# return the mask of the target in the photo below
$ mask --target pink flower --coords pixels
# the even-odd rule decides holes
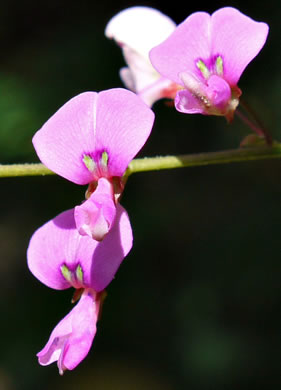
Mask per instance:
[[[87,289],[83,293],[77,305],[71,310],[69,314],[64,317],[53,330],[47,343],[45,346],[37,355],[40,364],[44,366],[52,363],[56,361],[61,375],[63,374],[65,370],[72,370],[86,357],[91,347],[96,331],[96,325],[98,318],[100,303],[98,296],[93,290]]]
[[[98,242],[86,235],[82,236],[77,231],[74,218],[74,209],[62,213],[38,229],[33,235],[30,241],[27,254],[29,268],[33,275],[45,285],[54,289],[61,290],[74,287],[78,293],[82,292],[81,299],[68,315],[55,327],[47,344],[38,355],[40,365],[48,365],[57,360],[60,374],[66,369],[72,370],[83,360],[89,351],[95,335],[102,292],[112,280],[121,263],[132,247],[133,236],[127,212],[118,204],[117,211],[112,227],[102,242]]]
[[[128,215],[121,205],[117,204],[117,212],[112,227],[102,242],[95,241],[89,237],[80,235],[76,228],[73,209],[63,212],[56,217],[45,224],[36,231],[31,238],[27,252],[28,266],[33,275],[44,284],[49,287],[54,289],[61,290],[73,287],[76,289],[85,288],[90,288],[98,292],[104,290],[112,280],[121,263],[132,247],[132,232]]]
[[[168,17],[154,8],[138,6],[126,9],[120,12],[111,19],[108,23],[105,30],[105,34],[108,38],[113,39],[119,44],[122,49],[123,55],[128,66],[120,70],[120,77],[127,88],[135,92],[150,106],[156,101],[162,98],[174,98],[178,85],[163,77],[153,68],[149,59],[149,51],[169,36],[176,29],[176,24]]]
[[[142,147],[150,134],[154,119],[154,115],[151,109],[138,97],[134,93],[127,90],[118,88],[100,92],[85,92],[73,98],[58,110],[33,137],[33,144],[40,159],[50,170],[75,183],[82,185],[89,184],[86,202],[75,209],[75,217],[77,228],[82,235],[88,235],[97,240],[102,240],[109,230],[114,219],[117,201],[124,187],[124,182],[122,178],[128,165]]]
[[[177,92],[175,103],[176,109],[185,113],[198,113],[208,115],[223,115],[231,122],[242,91],[236,86],[241,75],[246,67],[260,51],[266,40],[268,32],[267,24],[255,21],[231,7],[221,8],[211,15],[204,12],[198,12],[191,15],[183,22],[177,28],[166,40],[150,51],[150,58],[153,65],[161,75],[180,85],[184,88]]]

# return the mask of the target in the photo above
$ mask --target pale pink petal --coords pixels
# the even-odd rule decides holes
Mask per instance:
[[[245,68],[261,50],[267,38],[268,32],[268,25],[264,23],[255,21],[249,17],[243,14],[236,9],[229,7],[228,7],[217,10],[211,17],[211,27],[212,44],[211,53],[215,56],[219,54],[223,60],[223,77],[231,86],[236,85],[241,75]]]
[[[123,47],[123,54],[126,61],[129,67],[132,79],[133,79],[134,83],[132,90],[138,93],[143,89],[149,86],[160,78],[159,74],[152,66],[148,58],[143,56],[136,51],[127,46]]]
[[[121,88],[118,88],[100,92],[98,99],[98,108],[96,112],[96,142],[95,149],[99,151],[106,151],[108,158],[108,171],[111,176],[122,177],[129,163],[135,156],[143,146],[150,134],[154,120],[154,113],[139,97],[132,92]]]
[[[175,100],[175,108],[180,112],[192,114],[205,114],[205,109],[202,100],[204,97],[202,94],[202,82],[190,72],[183,72],[178,75],[187,89],[180,90],[176,95]]]
[[[210,27],[210,23],[211,19],[210,15],[204,12],[198,12],[189,16],[185,21],[178,25],[175,31],[163,42],[151,50],[149,55],[152,64],[161,75],[173,81],[177,84],[184,85],[179,75],[182,72],[190,72],[196,75],[201,76],[196,64],[196,59],[208,59],[210,55],[211,44]]]
[[[87,200],[81,205],[75,207],[74,214],[76,226],[80,235],[87,235],[96,240],[101,241],[110,229],[116,213],[116,208],[114,200],[113,187],[111,183],[106,178],[99,178],[97,187],[88,200]]]
[[[180,86],[163,77],[159,77],[158,80],[151,84],[146,88],[142,89],[138,94],[138,95],[145,103],[151,107],[154,103],[160,99],[166,98],[170,99],[174,99],[178,90],[180,89]]]
[[[96,324],[98,317],[100,302],[96,300],[96,294],[89,289],[84,291],[79,301],[67,316],[59,322],[52,332],[46,346],[37,354],[39,362],[43,366],[48,365],[56,361],[58,362],[59,371],[61,375],[66,370],[72,370],[86,357],[91,347],[96,331]]]
[[[131,71],[128,67],[124,67],[120,69],[119,73],[122,81],[126,87],[127,88],[134,92],[136,92],[136,88],[134,79],[133,75]]]
[[[123,50],[124,56],[129,67],[120,69],[120,76],[125,85],[130,89],[136,92],[141,99],[150,107],[158,100],[164,98],[174,98],[175,94],[170,97],[170,91],[174,89],[178,89],[179,87],[169,80],[160,76],[158,72],[151,66],[150,62],[146,61],[141,55],[125,46]]]
[[[93,178],[92,174],[83,162],[83,155],[92,152],[95,147],[95,122],[98,94],[95,92],[85,92],[73,98],[62,106],[43,126],[33,137],[33,144],[37,154],[41,161],[45,165],[51,170],[65,178],[77,184],[88,184]]]
[[[92,198],[88,200],[80,206],[75,207],[75,220],[78,231],[82,236],[88,236],[100,242],[108,232],[110,228],[110,223],[108,219],[104,213],[104,209],[106,211],[110,208],[103,205],[96,205]],[[110,207],[111,214],[110,219],[113,219],[115,214],[115,207]]]
[[[175,23],[167,16],[155,9],[148,7],[137,6],[135,7],[128,8],[120,12],[111,19],[108,23],[105,30],[105,35],[109,38],[113,39],[122,46],[127,46],[148,59],[149,50],[153,47],[157,45],[169,36],[176,27]]]
[[[154,88],[161,75],[152,67],[149,57],[149,53],[150,49],[162,42],[165,39],[175,30],[176,24],[168,17],[157,10],[149,7],[132,7],[122,11],[113,17],[106,26],[105,33],[108,38],[112,38],[121,46],[125,60],[129,68],[123,68],[120,72],[120,76],[126,87],[139,94],[143,101],[151,107],[154,102],[163,97],[163,90]],[[167,80],[165,84],[172,83]],[[152,90],[150,92],[150,86],[152,86]]]
[[[115,219],[111,229],[102,242],[99,242],[87,236],[81,236],[77,231],[73,214],[75,210],[69,210],[60,214],[52,220],[48,222],[36,231],[31,238],[27,252],[28,264],[30,270],[36,278],[49,287],[60,290],[65,289],[72,286],[76,288],[90,287],[98,291],[103,290],[113,278],[121,263],[132,247],[132,232],[129,219],[125,210],[118,204]]]
[[[202,105],[198,99],[192,95],[192,93],[185,89],[178,92],[175,99],[175,107],[179,112],[191,114],[204,114],[204,109]]]

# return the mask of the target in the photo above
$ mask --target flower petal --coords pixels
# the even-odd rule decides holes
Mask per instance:
[[[223,79],[220,77],[216,75],[211,75],[209,79],[207,84],[208,84],[203,90],[205,93],[212,106],[216,109],[223,111],[227,106],[231,98],[231,90],[228,83]]]
[[[163,42],[151,50],[149,55],[152,64],[161,75],[173,81],[177,84],[184,85],[180,77],[179,78],[179,73],[184,72],[190,72],[200,76],[200,72],[196,66],[195,59],[205,59],[209,58],[211,45],[210,34],[210,15],[204,12],[198,12],[191,15],[177,27],[175,31]]]
[[[82,235],[87,235],[96,240],[101,241],[110,229],[116,213],[116,207],[113,198],[114,197],[112,184],[106,178],[99,178],[97,187],[88,200],[87,200],[81,205],[75,207],[74,214],[77,230]]]
[[[88,237],[83,237],[77,232],[72,209],[64,212],[60,214],[45,224],[36,231],[31,238],[27,252],[28,266],[33,275],[43,283],[49,287],[60,290],[68,288],[72,286],[71,280],[64,276],[62,267],[65,265],[70,272],[74,272],[79,264],[83,263],[83,279],[89,286],[90,277],[91,261],[93,253],[98,243]],[[79,257],[79,248],[84,247],[83,257]]]
[[[160,78],[159,74],[152,66],[149,59],[143,56],[136,51],[127,46],[123,47],[123,54],[127,64],[128,64],[133,82],[133,88],[129,88],[138,93],[143,89],[149,86]],[[122,73],[119,74],[122,76]]]
[[[204,114],[204,109],[197,98],[191,93],[187,90],[182,90],[177,93],[175,100],[175,107],[179,112],[191,114]]]
[[[105,35],[109,38],[113,39],[122,46],[126,45],[144,57],[148,60],[148,53],[151,48],[157,45],[169,36],[177,25],[167,16],[155,9],[148,7],[136,6],[138,7],[131,7],[120,12],[111,19],[108,23],[105,30]]]
[[[179,89],[181,89],[181,87],[173,82],[165,78],[161,77],[159,79],[152,84],[151,84],[146,88],[145,88],[138,93],[138,95],[145,103],[151,107],[157,100],[165,98],[170,99],[175,99],[176,94]]]
[[[141,7],[131,7],[120,12],[112,18],[106,26],[105,33],[107,37],[115,39],[122,49],[125,60],[129,67],[121,69],[120,76],[125,85],[130,89],[139,94],[143,101],[151,107],[157,100],[164,97],[163,90],[168,85],[169,90],[171,82],[165,79],[165,86],[157,83],[161,75],[152,67],[149,57],[149,52],[151,48],[157,45],[169,36],[175,30],[176,25],[170,18],[153,8],[139,6]]]
[[[127,88],[134,92],[136,92],[136,88],[134,79],[133,75],[131,71],[128,67],[124,67],[120,69],[119,73],[122,81],[126,87]]]
[[[102,176],[106,176],[104,170],[99,171],[99,162],[95,161],[95,157],[100,158],[104,151],[108,159],[107,176],[119,176],[123,175],[129,163],[145,143],[151,131],[154,119],[154,114],[141,99],[128,90],[117,88],[98,93],[92,92],[82,93],[69,101],[49,119],[33,138],[33,143],[40,160],[50,169],[69,180],[79,184],[86,184]],[[97,178],[96,168],[99,173]]]
[[[60,290],[68,288],[72,286],[76,288],[86,287],[90,287],[98,291],[103,290],[113,278],[124,257],[128,254],[132,246],[132,232],[128,216],[126,212],[121,206],[117,206],[117,214],[111,229],[102,242],[98,242],[87,236],[81,236],[78,232],[76,228],[73,209],[62,213],[38,229],[33,235],[30,241],[27,253],[28,265],[30,270],[36,278],[49,287]]]
[[[132,247],[133,239],[132,231],[129,219],[127,213],[121,205],[117,203],[116,212],[116,218],[109,232],[97,247],[92,258],[91,287],[98,291],[104,290],[114,277],[125,256],[128,254]]]
[[[158,100],[164,98],[175,98],[176,90],[180,87],[168,79],[161,77],[148,61],[138,53],[127,47],[123,47],[123,53],[129,68],[122,68],[120,71],[120,76],[124,84],[130,89],[136,92],[141,99],[150,107]]]
[[[96,300],[96,294],[90,290],[85,290],[80,299],[80,300],[67,316],[61,320],[51,333],[49,340],[44,348],[37,354],[39,362],[43,366],[48,365],[56,361],[58,362],[59,371],[61,375],[66,369],[71,370],[75,368],[87,355],[91,347],[96,331],[96,324],[98,317],[100,302]]]
[[[150,134],[154,120],[154,112],[133,92],[120,88],[99,92],[98,105],[96,112],[96,142],[95,146],[96,150],[106,150],[108,157],[108,171],[111,176],[122,177],[129,163],[135,156],[143,146]]]
[[[223,60],[223,77],[231,86],[236,85],[242,73],[246,67],[261,50],[267,38],[269,28],[267,24],[255,21],[234,8],[226,7],[214,12],[211,17],[212,55],[220,55]]]
[[[51,170],[63,177],[77,184],[88,184],[93,178],[92,174],[83,162],[83,155],[95,149],[95,112],[97,105],[98,94],[95,92],[85,92],[73,98],[63,105],[43,126],[34,136],[32,141],[37,154],[41,161]]]

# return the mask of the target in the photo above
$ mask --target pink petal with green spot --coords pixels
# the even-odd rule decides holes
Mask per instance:
[[[182,84],[179,74],[183,72],[189,72],[200,77],[200,72],[196,66],[196,61],[202,60],[209,69],[213,71],[215,67],[214,61],[217,56],[221,56],[223,63],[223,77],[231,86],[235,86],[245,68],[259,52],[262,48],[267,38],[268,32],[268,25],[264,23],[255,21],[234,8],[228,7],[220,9],[211,15],[202,12],[198,12],[191,15],[177,27],[175,31],[163,42],[150,51],[150,58],[153,65],[161,75],[179,84]]]
[[[58,110],[33,137],[33,144],[40,159],[50,170],[77,184],[87,184],[101,177],[119,176],[123,175],[129,163],[141,149],[150,134],[154,120],[154,115],[151,109],[138,97],[130,91],[120,88],[99,92],[85,92],[73,98]],[[99,168],[102,152],[106,152],[108,165]],[[87,160],[85,163],[85,155]]]
[[[112,89],[112,90],[100,92],[96,119],[97,123],[96,140],[96,150],[106,149],[108,156],[108,170],[111,176],[122,177],[129,163],[133,159],[143,146],[150,134],[154,120],[154,113],[139,97],[132,92],[124,89]]]
[[[189,16],[185,21],[178,25],[175,31],[163,42],[151,50],[149,55],[152,63],[156,70],[163,76],[173,81],[178,84],[183,85],[182,81],[179,74],[182,72],[198,73],[195,63],[195,59],[200,58],[204,59],[209,58],[211,46],[210,25],[210,15],[204,12],[198,12]]]
[[[49,287],[60,290],[68,288],[72,286],[76,288],[87,287],[92,288],[96,291],[101,291],[111,282],[124,258],[129,252],[132,246],[133,237],[129,219],[125,210],[117,204],[116,217],[109,232],[101,243],[87,236],[81,236],[78,232],[76,228],[73,209],[62,213],[38,229],[33,235],[30,241],[27,253],[28,266],[33,275],[43,283]],[[68,272],[71,277],[67,277]],[[66,271],[64,275],[63,270]]]

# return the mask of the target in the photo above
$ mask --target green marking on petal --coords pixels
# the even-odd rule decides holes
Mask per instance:
[[[223,74],[223,60],[221,56],[218,56],[216,60],[215,67],[216,65],[216,71],[218,75],[222,76]]]
[[[109,157],[106,151],[105,150],[102,154],[101,159],[101,164],[106,167],[107,166]]]
[[[96,164],[95,163],[93,159],[89,156],[88,155],[84,155],[83,157],[83,161],[87,169],[91,172],[93,172],[95,169]]]
[[[202,60],[198,60],[196,63],[197,68],[201,71],[202,74],[205,79],[208,79],[210,75],[210,72],[208,68]]]
[[[76,274],[77,280],[81,282],[82,284],[83,282],[83,271],[80,264],[77,267],[75,273],[76,271]]]
[[[67,281],[71,283],[72,279],[72,274],[71,272],[65,264],[60,267],[63,277],[67,280]]]

